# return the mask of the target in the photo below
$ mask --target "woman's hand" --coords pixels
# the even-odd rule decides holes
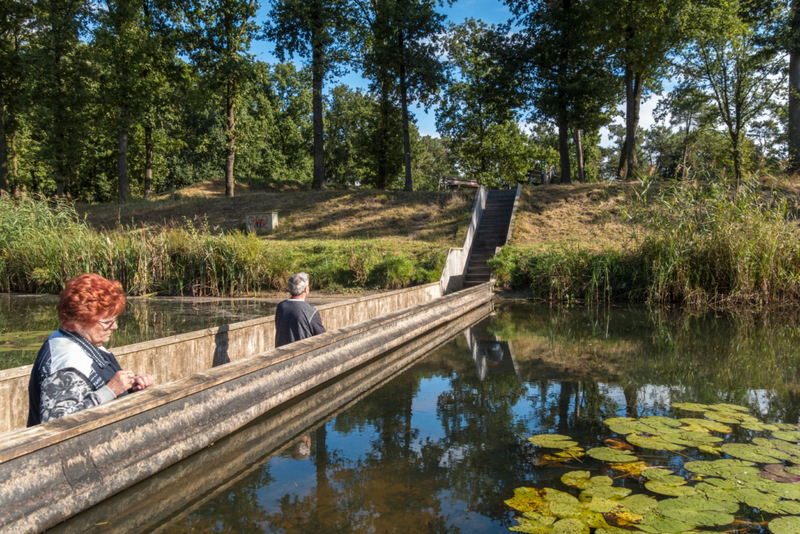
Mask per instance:
[[[144,375],[137,375],[134,377],[132,389],[134,391],[139,391],[145,389],[150,386],[154,383],[154,378],[150,375],[142,374]]]
[[[118,396],[132,387],[134,383],[135,376],[133,371],[129,369],[118,371],[106,385]]]

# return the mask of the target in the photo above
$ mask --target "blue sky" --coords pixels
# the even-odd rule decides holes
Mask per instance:
[[[506,4],[498,0],[459,0],[448,6],[440,7],[438,11],[447,16],[448,22],[459,24],[469,18],[479,19],[488,24],[501,24],[510,20],[511,14]],[[436,131],[434,109],[426,113],[422,107],[409,106],[415,117],[420,134],[438,137]],[[275,63],[279,60],[273,55],[274,45],[269,42],[261,41],[252,43],[251,51],[258,59],[267,63]],[[351,72],[332,82],[326,82],[326,90],[342,83],[354,88],[367,88],[367,81],[357,72]],[[661,95],[653,95],[650,99],[642,103],[640,118],[640,126],[648,128],[653,124],[652,112]],[[259,23],[265,22],[270,7],[269,0],[262,0],[262,5],[257,18]],[[603,132],[605,137],[601,144],[606,145],[610,143],[607,137],[607,132]],[[622,123],[622,119],[618,118],[616,122]],[[300,61],[295,62],[300,65]]]

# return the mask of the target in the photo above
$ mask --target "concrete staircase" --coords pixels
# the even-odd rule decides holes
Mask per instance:
[[[464,279],[464,288],[475,286],[490,280],[491,276],[491,270],[487,264],[487,260],[493,256],[496,248],[505,245],[516,193],[515,189],[509,190],[489,190],[484,211],[472,247]]]

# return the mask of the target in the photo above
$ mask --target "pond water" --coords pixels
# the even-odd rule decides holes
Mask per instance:
[[[610,474],[603,463],[587,457],[569,463],[541,461],[541,453],[525,439],[536,434],[555,432],[573,437],[585,448],[601,446],[604,439],[615,436],[602,421],[613,416],[643,417],[649,415],[688,417],[671,406],[677,402],[728,403],[744,406],[762,421],[797,423],[800,407],[798,372],[800,326],[793,315],[773,316],[688,315],[670,311],[629,308],[569,308],[523,303],[497,303],[495,313],[425,355],[396,356],[404,368],[382,378],[380,361],[263,417],[203,451],[57,527],[56,532],[89,532],[385,533],[506,533],[522,514],[505,504],[517,487],[552,487],[578,494],[560,482],[563,473],[586,468],[595,475]],[[742,504],[735,532],[767,532],[763,522],[773,517]],[[654,465],[681,467],[664,451],[641,450],[642,459]],[[614,482],[638,493],[653,495],[635,478]],[[756,434],[738,428],[727,439],[746,442]],[[693,458],[713,459],[694,450],[685,454]],[[701,530],[732,532],[731,525]]]
[[[244,321],[274,314],[276,304],[266,300],[230,299],[153,298],[132,298],[118,319],[118,329],[114,333],[107,347],[112,348],[221,325]],[[32,364],[41,345],[59,325],[55,309],[57,297],[50,295],[22,295],[0,294],[0,370]]]

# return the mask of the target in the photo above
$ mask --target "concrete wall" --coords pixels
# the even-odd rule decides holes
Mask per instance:
[[[157,384],[162,384],[227,363],[247,358],[274,348],[274,317],[270,316],[239,323],[164,338],[112,349],[122,368],[130,368],[138,373],[154,375]],[[439,282],[325,305],[318,307],[323,323],[328,330],[333,330],[436,299],[442,295]],[[0,371],[0,433],[26,426],[28,407],[28,383],[32,365]]]
[[[18,429],[2,435],[0,446],[0,532],[37,532],[50,527],[79,512],[205,448],[266,412],[438,327],[492,301],[492,284],[488,283],[425,303],[342,328],[289,345],[160,385],[115,401],[28,429]]]
[[[447,294],[453,291],[463,288],[464,277],[473,241],[479,227],[482,216],[485,209],[486,201],[488,194],[487,190],[481,185],[475,197],[465,237],[463,248],[449,248],[447,257],[440,281],[442,294]]]
[[[262,420],[256,421],[209,447],[137,484],[135,488],[122,492],[49,530],[47,534],[82,534],[91,530],[99,523],[108,522],[103,529],[104,534],[127,534],[133,531],[161,532],[225,492],[281,451],[296,444],[299,437],[310,433],[362,398],[392,379],[398,374],[490,313],[493,305],[488,303],[378,358],[374,361]]]
[[[519,183],[517,187],[514,201],[508,230],[505,242],[505,245],[509,243],[513,235],[513,231],[516,212],[518,208],[520,201],[523,184]]]

